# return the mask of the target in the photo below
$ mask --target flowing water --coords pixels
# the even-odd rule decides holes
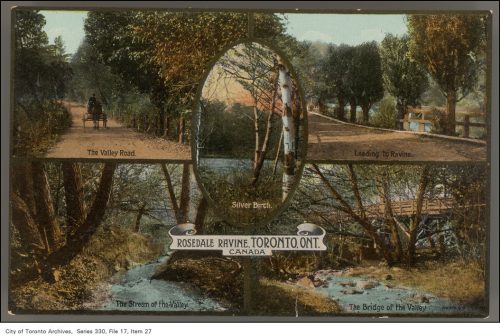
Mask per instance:
[[[397,286],[392,286],[389,281],[385,282],[378,281],[361,277],[356,277],[338,276],[326,273],[321,273],[315,277],[324,282],[323,286],[316,287],[316,290],[328,296],[337,302],[346,313],[372,314],[382,315],[403,314],[420,314],[424,315],[428,314],[457,315],[479,315],[483,312],[478,308],[463,305],[456,303],[444,298],[440,298],[432,294],[412,288]],[[364,287],[374,287],[372,288],[362,288]]]
[[[481,309],[460,304],[417,289],[400,286],[393,286],[390,281],[378,281],[360,276],[345,276],[337,271],[321,270],[315,273],[315,280],[322,283],[314,289],[336,301],[345,313],[353,314],[373,314],[381,316],[390,315],[427,315],[431,314],[448,315],[470,315],[477,316],[485,313]],[[187,284],[179,282],[151,279],[156,267],[167,261],[168,255],[151,262],[131,269],[119,275],[116,283],[111,286],[109,300],[99,309],[118,311],[225,311],[224,307],[212,299],[207,297]]]
[[[225,310],[219,303],[203,295],[197,291],[182,283],[162,280],[151,279],[156,267],[165,262],[169,256],[164,256],[155,261],[142,265],[138,266],[127,271],[120,276],[118,283],[112,285],[110,292],[110,300],[100,309],[104,310],[135,311],[221,311]]]

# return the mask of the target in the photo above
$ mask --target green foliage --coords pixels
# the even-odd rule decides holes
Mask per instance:
[[[289,58],[300,79],[300,83],[305,94],[306,101],[313,104],[326,99],[328,94],[327,87],[326,78],[324,70],[324,66],[325,59],[328,49],[328,45],[320,42],[312,42],[307,41],[299,42],[295,41],[296,49],[294,52],[290,52],[286,49],[282,49]]]
[[[446,95],[460,93],[461,96],[465,96],[476,87],[479,69],[485,64],[482,56],[486,51],[486,34],[487,18],[476,14],[448,14],[425,15],[408,15],[408,27],[410,39],[410,56],[424,66],[441,88]]]
[[[382,42],[380,48],[383,72],[383,78],[385,87],[388,92],[402,102],[413,106],[419,103],[420,97],[427,86],[427,79],[425,71],[414,60],[410,59],[408,46],[409,42],[408,36],[398,37],[388,34]]]
[[[280,165],[275,175],[272,172],[272,163],[268,161],[265,162],[261,174],[260,180],[258,184],[252,186],[252,172],[250,160],[221,159],[201,159],[199,167],[200,175],[203,185],[212,199],[216,201],[216,205],[219,213],[225,213],[227,218],[233,223],[242,224],[248,224],[260,222],[275,211],[281,205],[282,199],[282,169]],[[263,202],[268,201],[272,207],[271,209],[236,209],[232,208],[232,202],[252,203],[257,200]]]
[[[34,154],[39,154],[45,151],[48,147],[62,131],[69,126],[71,121],[68,113],[61,103],[57,103],[56,100],[61,100],[66,96],[68,83],[72,76],[72,71],[65,52],[61,37],[56,38],[53,45],[49,45],[47,37],[43,29],[45,22],[44,17],[36,11],[30,10],[15,10],[14,33],[15,48],[14,59],[14,121],[13,125],[14,135],[13,154],[17,155]]]
[[[339,45],[341,46],[330,45],[325,50],[325,46],[309,45],[309,52],[302,57],[299,68],[301,74],[306,72],[306,76],[313,85],[309,88],[308,96],[316,98],[320,106],[324,106],[326,100],[336,97],[337,103],[336,117],[344,119],[344,112],[340,105],[344,106],[347,103],[361,106],[365,113],[365,122],[367,122],[368,112],[374,103],[382,99],[384,94],[381,60],[377,44],[373,42],[367,42],[357,46]],[[309,72],[303,69],[305,65],[310,66],[314,64]]]
[[[393,125],[399,125],[399,120],[403,118],[408,105],[414,106],[420,103],[420,99],[428,84],[427,74],[420,64],[416,62],[409,57],[409,40],[408,36],[398,37],[388,34],[382,42],[380,48],[382,64],[384,86],[388,93],[395,97],[397,101],[398,113],[394,115],[394,120]]]
[[[200,138],[203,139],[201,144],[204,156],[233,157],[243,157],[253,150],[254,142],[254,133],[252,127],[252,108],[236,103],[229,109],[223,102],[217,101],[204,101],[203,120],[203,126],[200,130]],[[228,141],[228,139],[233,139],[233,141]]]
[[[425,105],[434,106],[442,106],[446,104],[446,98],[438,84],[431,78],[433,77],[429,77],[429,84],[427,89],[422,95],[422,101]]]
[[[378,110],[373,114],[371,122],[373,126],[385,128],[394,128],[394,120],[397,115],[396,112],[396,106],[394,98],[390,97],[391,96],[386,96],[380,103]]]
[[[380,55],[378,45],[374,42],[366,42],[356,47],[354,51],[353,62],[350,80],[353,95],[356,97],[356,101],[363,109],[366,114],[372,105],[383,98],[384,92],[382,77],[382,68]],[[368,120],[363,121],[368,122]]]
[[[352,85],[355,81],[353,72],[354,64],[354,56],[355,48],[347,45],[341,45],[339,46],[330,46],[326,62],[325,62],[323,70],[325,74],[329,95],[337,97],[337,115],[339,118],[343,118],[343,108],[349,97],[352,91]]]
[[[95,11],[89,13],[85,23],[86,39],[96,59],[94,63],[99,63],[109,66],[112,73],[118,75],[125,84],[133,86],[137,92],[148,96],[155,109],[147,109],[148,113],[127,113],[125,118],[138,129],[163,136],[167,129],[166,118],[179,120],[185,111],[190,110],[197,84],[211,59],[229,44],[245,36],[247,31],[247,15],[242,13],[191,13],[156,11]],[[258,14],[255,18],[255,35],[261,37],[278,35],[284,31],[280,18],[274,15]],[[136,123],[142,123],[142,128]]]
[[[18,102],[28,103],[34,101],[41,102],[52,99],[61,99],[65,97],[67,87],[67,83],[71,78],[72,74],[61,38],[56,38],[54,45],[49,45],[46,34],[42,30],[45,23],[44,17],[36,11],[26,10],[16,10],[14,30],[15,38],[14,77],[14,87],[15,101]]]
[[[29,10],[16,10],[14,11],[15,15],[14,25],[15,35],[15,45],[16,49],[36,49],[48,44],[47,34],[42,30],[46,23],[44,16],[37,11]]]
[[[71,118],[65,106],[58,102],[49,100],[41,103],[33,103],[23,104],[17,103],[14,107],[14,138],[13,155],[41,155],[56,142],[58,138],[71,124]]]

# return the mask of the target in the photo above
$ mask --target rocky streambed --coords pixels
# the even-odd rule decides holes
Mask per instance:
[[[449,315],[479,315],[483,312],[478,308],[468,306],[457,303],[445,298],[440,298],[433,294],[413,288],[396,285],[392,281],[392,275],[387,274],[384,280],[376,280],[367,276],[350,276],[348,270],[320,270],[309,276],[298,279],[296,285],[310,288],[322,293],[338,303],[346,313],[351,313],[385,315],[402,315],[407,314],[412,315],[417,314],[426,315],[430,314]]]

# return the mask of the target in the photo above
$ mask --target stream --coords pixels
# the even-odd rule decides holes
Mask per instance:
[[[314,286],[312,280],[309,287],[315,286],[315,290],[329,297],[338,303],[344,313],[386,315],[420,314],[425,315],[431,314],[448,315],[480,315],[485,313],[481,309],[459,304],[447,299],[438,297],[430,293],[411,288],[393,285],[390,281],[380,281],[362,276],[346,276],[342,271],[326,270],[320,270],[314,273]],[[198,291],[185,283],[161,280],[151,280],[156,267],[165,262],[169,258],[168,254],[156,260],[136,267],[117,275],[114,282],[109,290],[109,299],[98,309],[102,310],[123,311],[225,311],[224,307],[214,300],[203,295]]]
[[[225,310],[222,306],[215,301],[202,295],[194,289],[183,283],[161,280],[150,280],[156,267],[165,262],[169,256],[164,256],[156,260],[133,268],[119,275],[118,282],[112,285],[110,291],[110,299],[99,309],[103,310],[124,311],[219,311]]]
[[[485,314],[481,309],[463,305],[444,298],[440,298],[430,293],[411,288],[400,286],[394,286],[388,281],[380,281],[360,276],[341,276],[339,272],[323,270],[315,273],[315,280],[322,284],[315,289],[326,295],[339,304],[344,312],[351,313],[384,315],[401,314],[408,314],[473,315]]]

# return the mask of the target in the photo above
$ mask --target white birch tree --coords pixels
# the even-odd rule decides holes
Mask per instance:
[[[293,104],[292,97],[292,80],[288,69],[279,55],[278,57],[279,85],[281,93],[282,105],[282,121],[283,143],[284,156],[283,165],[283,200],[286,199],[294,184],[296,179],[295,173],[296,169],[296,140],[295,133],[296,129],[292,109]]]

